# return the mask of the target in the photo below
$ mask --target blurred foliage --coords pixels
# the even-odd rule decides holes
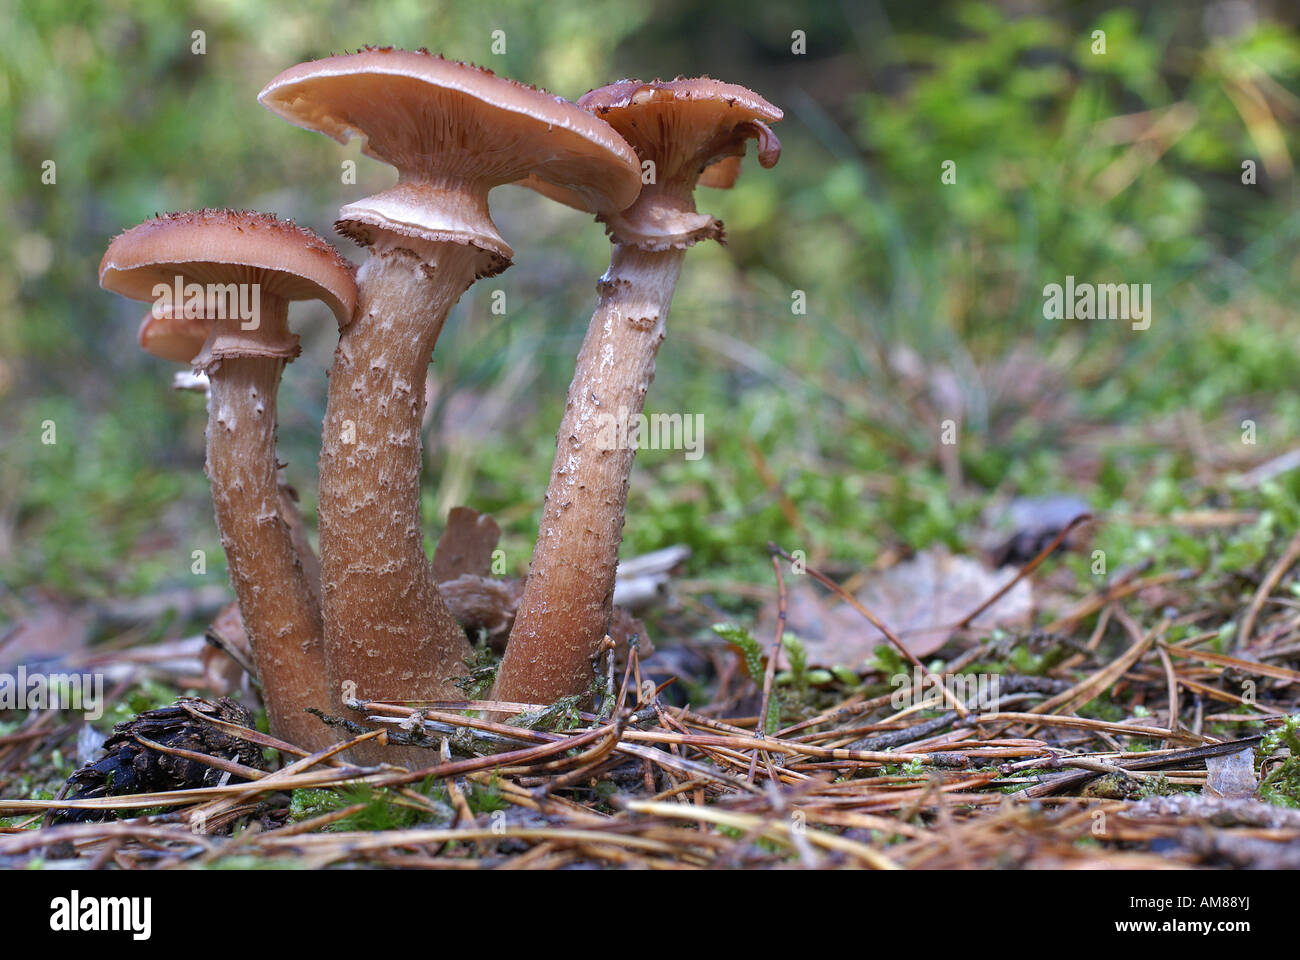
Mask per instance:
[[[202,475],[202,400],[165,389],[172,371],[134,346],[140,306],[98,290],[95,269],[110,236],[158,211],[220,205],[271,210],[329,235],[337,206],[390,184],[392,172],[347,147],[287,125],[256,105],[256,91],[290,64],[371,43],[428,48],[573,97],[617,77],[707,73],[750,86],[784,108],[782,162],[769,172],[750,162],[734,191],[700,191],[700,207],[726,220],[730,243],[693,248],[683,273],[647,412],[702,412],[706,456],[690,462],[677,451],[641,451],[632,485],[624,554],[688,542],[696,575],[768,581],[768,539],[844,569],[859,569],[887,551],[943,542],[961,549],[991,495],[1075,489],[1100,507],[1161,512],[1212,498],[1185,449],[1149,432],[1190,410],[1219,447],[1236,443],[1244,418],[1259,422],[1258,460],[1292,445],[1300,412],[1293,312],[1300,226],[1294,187],[1300,46],[1293,12],[1245,2],[1164,4],[900,2],[791,5],[673,0],[663,4],[552,2],[313,2],[275,11],[254,0],[53,2],[0,0],[0,193],[7,230],[0,233],[0,583],[16,590],[42,584],[83,597],[192,582],[191,551],[209,551],[208,581],[224,578]],[[468,292],[445,331],[432,366],[439,390],[428,445],[426,524],[435,531],[447,506],[460,501],[497,514],[512,567],[526,568],[565,389],[608,246],[591,220],[511,187],[493,194],[494,217],[516,250],[516,266]],[[308,515],[314,510],[316,449],[334,330],[324,310],[301,307],[304,354],[288,371],[281,399],[281,448]],[[1296,509],[1291,482],[1232,501],[1269,509],[1269,523],[1229,542],[1122,526],[1104,535],[1121,555],[1158,550],[1230,568],[1267,544]],[[1082,281],[1151,283],[1155,297],[1152,329],[1134,332],[1125,321],[1045,320],[1042,288],[1071,274]],[[1110,424],[1114,442],[1081,446],[1075,424]],[[955,455],[938,441],[945,418],[962,427]],[[358,184],[340,184],[341,163],[358,159]],[[488,310],[494,290],[507,292],[506,316]],[[58,444],[41,444],[42,423],[57,423]],[[806,32],[807,54],[791,53],[794,30]],[[1242,162],[1257,164],[1257,184],[1242,184]],[[492,54],[493,30],[505,31],[506,54]],[[807,296],[807,314],[791,313],[796,290]],[[44,162],[56,163],[57,182],[41,183]]]

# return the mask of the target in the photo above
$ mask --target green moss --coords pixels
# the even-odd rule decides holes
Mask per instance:
[[[560,698],[555,702],[539,710],[526,712],[510,717],[508,723],[522,728],[555,731],[572,729],[582,724],[582,720],[578,706],[582,699],[581,694]]]
[[[427,779],[414,789],[430,798],[436,807],[446,807],[445,815],[440,816],[423,805],[404,797],[395,790],[359,784],[323,789],[314,788],[293,790],[289,811],[290,819],[297,822],[334,812],[360,803],[364,807],[324,827],[325,831],[342,832],[402,829],[426,822],[450,823],[452,813],[446,803],[445,787],[431,779]]]
[[[508,809],[510,804],[503,795],[498,781],[494,775],[486,784],[470,781],[468,784],[467,801],[471,809],[476,815]]]
[[[468,673],[454,681],[455,685],[464,692],[467,699],[474,700],[483,699],[488,696],[494,683],[500,660],[485,643],[476,647],[470,655],[464,659]]]
[[[733,623],[719,623],[712,626],[714,632],[740,649],[751,681],[759,690],[763,689],[765,678],[764,650],[761,644],[753,637],[748,629]],[[781,699],[775,695],[769,700],[767,717],[764,722],[764,731],[768,734],[774,733],[780,727]]]
[[[1300,714],[1291,717],[1262,740],[1258,748],[1261,778],[1257,796],[1272,804],[1300,809]],[[1265,776],[1263,772],[1264,763],[1270,756],[1285,747],[1289,754]]]

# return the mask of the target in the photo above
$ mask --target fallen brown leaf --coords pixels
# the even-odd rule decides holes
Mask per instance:
[[[914,656],[924,657],[940,649],[951,637],[959,621],[1004,586],[1018,571],[1013,567],[991,569],[975,559],[936,548],[922,552],[910,560],[870,575],[855,596],[894,632]],[[827,667],[839,665],[859,669],[886,638],[847,604],[833,602],[810,584],[796,583],[787,594],[787,630],[802,639],[812,665]],[[1032,587],[1024,579],[972,623],[973,629],[1028,626],[1033,606]],[[767,604],[758,620],[758,636],[766,640],[775,631],[776,603]]]

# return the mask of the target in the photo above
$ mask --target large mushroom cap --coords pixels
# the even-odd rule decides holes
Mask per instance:
[[[188,283],[211,284],[258,283],[262,295],[287,301],[319,299],[331,309],[341,326],[350,321],[357,295],[352,266],[327,242],[308,229],[267,214],[246,211],[206,210],[167,214],[147,221],[115,237],[100,263],[99,276],[101,287],[140,301],[154,301],[156,285],[172,286],[178,276]]]
[[[168,308],[145,314],[138,331],[138,341],[142,349],[154,356],[175,362],[188,364],[199,354],[211,330],[212,322],[204,318],[186,317],[183,310]]]
[[[640,160],[654,163],[654,184],[644,188],[637,202],[620,214],[597,211],[576,193],[529,177],[523,184],[567,205],[597,213],[617,239],[651,249],[686,246],[704,238],[723,238],[720,223],[695,211],[691,193],[696,185],[730,188],[738,177],[747,139],[757,140],[759,165],[770,168],[779,160],[781,144],[768,125],[783,119],[782,111],[747,88],[706,77],[644,83],[631,78],[593,90],[577,100],[578,105],[609,123],[634,148]]]
[[[354,135],[364,139],[364,152],[399,170],[399,188],[379,196],[384,202],[348,205],[340,220],[378,226],[408,236],[473,243],[508,257],[509,250],[486,224],[477,238],[474,230],[451,224],[435,210],[423,215],[418,208],[432,197],[419,194],[416,184],[470,183],[483,190],[532,175],[572,191],[594,210],[615,212],[629,206],[640,189],[639,164],[633,151],[607,124],[566,100],[468,64],[428,54],[387,48],[368,48],[357,53],[300,64],[280,73],[258,96],[262,104],[288,121],[345,142]],[[364,229],[355,238],[367,242]]]

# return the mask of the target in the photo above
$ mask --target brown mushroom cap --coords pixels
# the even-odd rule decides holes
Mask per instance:
[[[173,307],[169,307],[156,314],[152,311],[144,315],[138,331],[138,341],[142,349],[154,356],[177,363],[189,364],[200,352],[211,330],[212,322],[204,318],[187,317]]]
[[[699,177],[697,185],[718,189],[729,189],[733,187],[741,172],[741,157],[735,156],[729,156],[721,159],[706,167]]]
[[[670,167],[700,159],[704,160],[693,173],[697,175],[722,156],[743,156],[745,138],[759,139],[761,165],[771,167],[779,157],[780,145],[765,125],[782,120],[783,112],[750,89],[705,77],[645,83],[630,78],[587,92],[576,104],[610,123],[640,155]]]
[[[602,213],[585,204],[580,196],[530,178],[522,183],[560,202],[596,213],[617,240],[654,250],[688,246],[703,239],[723,239],[722,224],[710,217],[696,213],[692,194],[696,185],[727,188],[735,183],[748,138],[757,140],[759,165],[770,168],[779,160],[781,144],[768,125],[783,119],[782,111],[747,88],[703,77],[646,83],[631,78],[588,92],[576,104],[608,122],[635,150],[640,160],[654,162],[655,182],[644,187],[637,201],[621,213]]]
[[[209,284],[259,283],[261,295],[287,301],[319,299],[331,309],[341,326],[349,322],[357,300],[352,266],[327,242],[308,229],[264,213],[224,210],[171,213],[146,221],[114,238],[100,263],[99,278],[101,287],[140,301],[153,301],[156,284],[172,286],[179,275],[187,283]]]
[[[296,65],[272,80],[258,96],[264,106],[298,126],[324,133],[343,143],[354,135],[364,138],[364,153],[394,166],[400,174],[397,188],[343,208],[338,229],[361,242],[372,242],[374,228],[425,240],[470,243],[508,261],[513,253],[486,216],[448,209],[447,195],[467,185],[484,198],[491,187],[530,176],[571,190],[595,211],[614,212],[631,204],[640,189],[639,165],[631,149],[610,127],[570,102],[480,68],[425,53],[369,47],[359,52]]]

